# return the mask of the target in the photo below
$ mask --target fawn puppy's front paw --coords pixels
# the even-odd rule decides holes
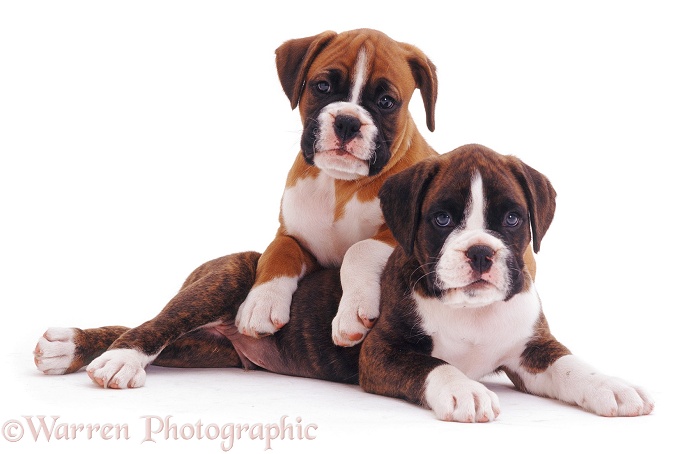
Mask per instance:
[[[290,314],[290,307],[293,294],[297,287],[298,279],[289,277],[279,277],[253,287],[244,301],[239,307],[235,322],[240,333],[257,338],[273,334],[289,322]]]
[[[368,296],[358,292],[345,293],[341,299],[337,313],[332,322],[332,337],[334,344],[344,347],[350,347],[355,345],[362,341],[367,333],[374,325],[379,315],[379,300]]]

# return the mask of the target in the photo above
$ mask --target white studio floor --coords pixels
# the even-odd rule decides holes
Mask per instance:
[[[436,420],[431,412],[399,400],[367,394],[354,386],[276,375],[261,371],[149,368],[146,387],[133,390],[103,390],[92,384],[84,372],[66,376],[44,376],[32,369],[23,354],[20,371],[14,373],[13,387],[3,387],[3,418],[19,420],[25,432],[21,440],[5,446],[25,453],[37,446],[49,452],[120,452],[156,452],[186,448],[200,452],[217,452],[232,442],[232,452],[266,452],[266,433],[273,452],[334,452],[338,449],[352,449],[362,452],[372,449],[382,452],[409,452],[424,447],[432,452],[445,451],[450,447],[485,452],[521,445],[521,452],[627,452],[672,452],[668,434],[673,421],[665,407],[667,395],[652,392],[659,402],[654,414],[640,418],[602,418],[556,401],[523,394],[514,390],[505,377],[495,377],[485,381],[498,395],[502,412],[496,421],[486,424],[447,423]],[[43,430],[35,443],[27,416],[36,428],[40,426],[39,415],[44,415],[47,426],[82,424],[86,428],[71,440],[53,438],[48,441]],[[119,439],[113,427],[106,441],[96,432],[89,438],[86,427],[96,425],[120,426]],[[236,435],[236,426],[247,424],[252,432]],[[275,436],[274,427],[287,427],[284,439]],[[263,427],[262,432],[253,432],[257,424]],[[226,431],[220,434],[212,425]],[[197,429],[201,423],[202,439]]]

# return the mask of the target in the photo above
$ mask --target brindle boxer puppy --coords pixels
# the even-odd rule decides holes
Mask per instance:
[[[482,376],[504,370],[519,390],[576,404],[594,413],[607,416],[633,416],[651,413],[654,401],[642,390],[616,378],[602,374],[581,362],[551,335],[523,255],[531,241],[536,252],[554,216],[555,192],[546,177],[513,157],[503,156],[476,144],[421,162],[387,181],[380,193],[384,215],[399,244],[388,261],[382,279],[382,316],[361,347],[340,348],[331,341],[331,321],[341,295],[339,271],[323,270],[308,274],[294,294],[290,322],[274,335],[258,339],[240,334],[235,325],[236,312],[254,283],[260,254],[250,252],[231,255],[206,263],[193,272],[177,295],[156,318],[134,329],[112,327],[84,330],[73,328],[50,328],[40,340],[34,352],[37,368],[50,375],[77,371],[99,355],[100,366],[88,370],[91,378],[101,386],[119,388],[143,386],[146,363],[178,367],[259,367],[278,373],[359,384],[368,392],[397,397],[431,408],[440,419],[473,422],[491,421],[500,413],[496,395],[476,380]]]
[[[360,364],[360,384],[366,391],[402,398],[431,408],[439,419],[468,422],[492,421],[500,413],[497,396],[476,380],[495,371],[504,371],[519,390],[564,401],[603,416],[634,416],[651,413],[654,403],[643,391],[619,379],[602,374],[578,359],[550,333],[532,278],[522,257],[531,243],[536,253],[555,214],[555,191],[546,177],[514,157],[500,155],[483,147],[474,145],[464,147],[435,159],[429,159],[391,178],[381,189],[382,208],[387,222],[400,245],[393,253],[383,273],[380,320],[363,343]]]

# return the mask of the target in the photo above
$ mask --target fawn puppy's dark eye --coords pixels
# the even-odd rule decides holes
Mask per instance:
[[[521,222],[521,218],[517,213],[513,212],[510,212],[505,215],[505,217],[503,221],[503,225],[507,227],[515,227],[519,226]]]
[[[395,102],[394,98],[388,95],[384,95],[378,100],[377,104],[380,109],[387,110],[391,109],[395,106]]]
[[[321,93],[329,93],[331,89],[331,86],[329,82],[325,81],[320,81],[315,84],[315,86],[317,91]]]

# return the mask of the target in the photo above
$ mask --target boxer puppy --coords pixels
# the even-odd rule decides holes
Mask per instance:
[[[434,111],[437,94],[437,78],[434,65],[417,47],[395,41],[375,30],[363,29],[338,34],[328,31],[315,36],[287,41],[276,50],[276,63],[280,81],[293,109],[298,105],[304,127],[300,151],[290,171],[281,204],[280,226],[276,237],[260,258],[254,254],[211,262],[186,281],[186,285],[156,318],[134,329],[115,327],[85,333],[69,329],[48,330],[36,351],[37,367],[48,373],[71,372],[89,363],[88,372],[95,382],[113,387],[140,387],[144,382],[147,364],[181,365],[183,360],[166,358],[181,355],[206,333],[235,337],[238,349],[256,348],[254,365],[271,367],[260,355],[274,362],[276,347],[260,347],[274,342],[250,342],[243,336],[233,334],[229,310],[237,303],[235,322],[240,334],[256,337],[275,332],[289,321],[289,307],[299,279],[316,268],[341,266],[344,293],[340,308],[333,307],[335,342],[345,346],[360,341],[379,313],[380,273],[396,242],[384,223],[377,194],[385,178],[437,153],[426,143],[412,119],[407,105],[417,87],[422,95],[429,129],[434,131]],[[213,356],[196,358],[188,365],[207,367],[242,364],[250,366],[252,361],[233,353],[231,344],[213,346]],[[242,274],[243,268],[256,272],[252,284]],[[247,288],[246,300],[231,299],[241,296],[234,288]],[[213,295],[217,288],[230,289],[226,297]],[[275,371],[298,374],[297,368],[289,366]]]
[[[367,391],[401,398],[431,408],[441,420],[488,422],[498,416],[499,409],[496,395],[474,379],[498,371],[505,371],[519,390],[568,401],[600,415],[621,416],[649,414],[654,403],[643,391],[619,379],[600,374],[569,353],[550,333],[522,253],[531,241],[536,251],[554,215],[554,189],[545,177],[513,157],[504,157],[478,145],[462,147],[441,157],[428,159],[387,181],[380,193],[384,215],[400,245],[395,249],[382,276],[382,316],[363,344],[348,348],[337,347],[331,340],[331,324],[342,293],[338,269],[319,270],[304,277],[294,295],[289,323],[273,335],[257,339],[240,334],[235,324],[236,313],[255,281],[260,254],[253,252],[234,254],[205,263],[190,275],[177,296],[153,319],[134,329],[115,326],[83,330],[76,328],[50,328],[38,342],[34,354],[37,368],[48,375],[76,372],[95,358],[87,370],[93,381],[102,387],[123,388],[143,386],[146,364],[177,367],[230,367],[261,368],[277,373],[359,384]]]
[[[466,422],[490,422],[500,414],[497,396],[476,380],[497,371],[504,371],[518,389],[529,393],[559,399],[603,416],[635,416],[651,413],[654,403],[643,391],[619,379],[602,374],[578,359],[550,333],[533,281],[523,261],[523,255],[531,241],[536,253],[555,214],[555,192],[548,179],[516,158],[500,155],[486,148],[474,145],[463,147],[441,157],[427,160],[389,179],[382,188],[380,195],[385,218],[400,246],[392,254],[383,272],[380,320],[366,338],[360,354],[360,385],[368,392],[401,398],[431,408],[439,419]]]
[[[337,344],[348,345],[361,340],[379,313],[380,272],[396,243],[384,223],[377,194],[386,178],[420,160],[436,154],[421,136],[409,113],[408,105],[416,87],[421,91],[430,131],[434,130],[434,110],[437,94],[437,79],[434,65],[422,52],[413,46],[395,41],[375,30],[361,29],[338,34],[330,31],[311,37],[287,41],[275,51],[280,82],[293,107],[299,106],[303,128],[300,151],[288,175],[281,204],[280,225],[276,236],[259,260],[254,285],[238,312],[236,322],[241,333],[255,337],[272,334],[288,322],[292,296],[301,278],[319,267],[340,267],[344,293],[342,302],[334,323],[334,339]]]

